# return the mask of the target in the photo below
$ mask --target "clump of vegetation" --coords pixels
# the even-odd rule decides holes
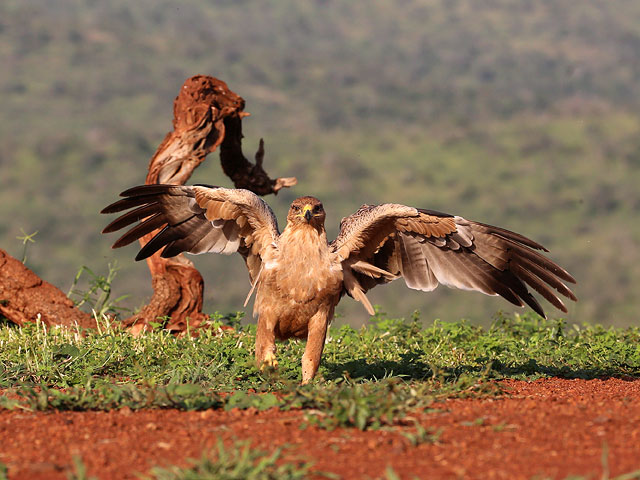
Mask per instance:
[[[67,296],[73,299],[77,307],[82,307],[89,308],[96,318],[102,318],[108,315],[114,316],[129,309],[118,306],[121,302],[131,295],[122,295],[116,298],[112,298],[112,285],[119,269],[117,262],[108,264],[108,273],[104,275],[94,273],[91,269],[86,266],[82,266],[76,274],[69,290]],[[81,282],[87,284],[86,289],[80,286]]]
[[[374,429],[399,424],[412,410],[428,408],[434,400],[455,396],[493,395],[500,391],[499,384],[487,380],[508,378],[533,379],[545,376],[562,376],[572,378],[595,378],[607,375],[640,376],[640,328],[619,329],[596,326],[567,326],[563,320],[544,320],[534,315],[498,317],[490,328],[486,329],[463,322],[435,322],[423,329],[417,315],[407,321],[377,315],[368,325],[357,330],[347,326],[331,329],[319,378],[312,385],[300,386],[299,358],[305,345],[300,341],[280,344],[280,366],[276,372],[260,372],[254,365],[252,348],[256,326],[239,326],[240,315],[224,316],[217,314],[211,317],[212,329],[201,330],[199,338],[175,337],[161,329],[134,338],[106,319],[98,330],[82,332],[35,323],[19,328],[0,325],[0,386],[11,390],[18,395],[2,397],[1,405],[6,408],[74,410],[153,407],[198,410],[213,408],[306,409],[308,423],[327,428],[350,426],[361,429]],[[214,328],[230,322],[237,326],[231,331]]]
[[[293,480],[307,478],[311,464],[304,462],[294,463],[281,461],[283,449],[279,448],[269,454],[259,449],[251,448],[247,442],[237,442],[229,447],[225,447],[222,441],[218,441],[217,448],[210,452],[204,452],[201,459],[189,461],[193,465],[185,469],[175,466],[167,468],[155,468],[151,470],[151,478],[158,480],[233,480],[239,479],[258,480]],[[314,476],[322,476],[322,472],[314,472]]]

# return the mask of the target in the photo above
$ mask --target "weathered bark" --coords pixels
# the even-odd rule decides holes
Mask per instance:
[[[249,189],[260,195],[275,193],[281,188],[295,185],[296,178],[279,178],[272,180],[262,168],[264,152],[262,139],[256,157],[256,165],[251,164],[242,153],[242,118],[248,115],[244,110],[245,101],[229,89],[225,82],[212,77],[197,75],[186,80],[174,102],[173,132],[168,133],[150,161],[146,183],[184,184],[198,165],[203,162],[207,155],[221,145],[220,155],[224,173],[230,177],[237,188]],[[168,318],[165,328],[175,331],[185,331],[188,323],[190,328],[196,328],[207,318],[201,311],[203,299],[203,278],[192,263],[182,255],[169,259],[163,258],[157,253],[147,259],[152,278],[154,293],[148,305],[140,312],[123,322],[134,334],[147,329],[150,322]],[[141,245],[147,243],[157,231],[141,238]]]
[[[48,282],[44,281],[19,261],[0,249],[0,313],[12,322],[22,326],[27,322],[32,322],[40,318],[42,322],[48,326],[55,325],[63,325],[72,327],[91,328],[96,328],[95,319],[90,315],[76,308],[73,301],[57,288]]]
[[[242,154],[242,118],[250,114],[244,112],[244,100],[229,89],[223,81],[207,76],[195,76],[186,80],[174,102],[173,131],[167,134],[150,161],[146,183],[184,184],[206,156],[220,146],[223,171],[233,180],[235,187],[249,189],[260,195],[275,193],[281,188],[296,185],[294,177],[271,179],[262,168],[265,147],[261,139],[254,166]],[[165,260],[157,254],[147,259],[151,274],[154,293],[150,302],[142,311],[123,322],[134,334],[147,329],[150,322],[167,319],[165,326],[169,330],[181,332],[191,328],[197,329],[207,317],[201,312],[203,300],[203,279],[191,262],[181,255]],[[95,318],[75,307],[73,301],[57,288],[41,279],[19,261],[0,249],[0,314],[19,325],[39,318],[47,325],[62,325],[95,328]],[[142,244],[147,243],[156,231],[140,239]]]

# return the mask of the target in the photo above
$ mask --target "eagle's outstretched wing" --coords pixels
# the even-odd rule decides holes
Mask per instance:
[[[489,295],[499,295],[517,306],[528,305],[541,316],[545,316],[543,309],[528,290],[527,284],[561,311],[568,311],[556,292],[575,301],[576,297],[562,281],[575,283],[575,279],[565,270],[536,250],[547,251],[543,246],[519,234],[501,228],[467,220],[462,217],[394,204],[386,204],[375,206],[364,205],[354,214],[342,220],[339,235],[330,245],[342,260],[345,288],[350,295],[364,304],[370,314],[374,312],[364,293],[373,287],[403,277],[407,287],[430,292],[440,283],[451,287],[479,291]]]
[[[138,253],[136,260],[147,258],[164,247],[161,256],[169,258],[183,252],[195,254],[210,252],[229,254],[239,251],[245,259],[253,282],[260,270],[262,255],[279,237],[277,221],[270,207],[256,195],[248,190],[203,186],[162,185],[156,184],[133,187],[121,193],[124,198],[104,208],[101,213],[114,213],[132,209],[104,227],[103,233],[112,232],[126,227],[138,221],[143,220],[128,231],[114,243],[113,248],[122,247],[158,229],[163,228]]]

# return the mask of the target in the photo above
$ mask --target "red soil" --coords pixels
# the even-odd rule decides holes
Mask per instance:
[[[305,412],[269,410],[181,412],[173,410],[32,413],[20,411],[0,411],[0,461],[8,466],[10,479],[64,479],[70,470],[73,455],[81,456],[90,474],[102,479],[134,479],[137,473],[147,473],[152,466],[187,465],[186,458],[199,458],[204,450],[215,447],[218,437],[228,443],[236,439],[251,439],[253,446],[269,451],[280,445],[290,445],[285,456],[289,460],[312,461],[316,470],[338,473],[343,478],[382,478],[389,464],[402,479],[427,478],[530,479],[535,476],[562,479],[573,473],[600,479],[603,473],[602,452],[606,445],[611,476],[640,469],[640,380],[569,380],[552,378],[532,382],[504,381],[508,393],[498,398],[450,400],[434,405],[439,411],[414,415],[423,426],[443,430],[437,443],[412,446],[400,432],[412,432],[412,427],[395,428],[390,431],[361,432],[354,429],[323,430],[313,427],[301,430]]]

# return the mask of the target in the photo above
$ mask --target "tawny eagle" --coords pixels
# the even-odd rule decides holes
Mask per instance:
[[[541,306],[528,290],[527,284],[564,313],[568,311],[557,293],[575,301],[576,297],[564,282],[576,283],[571,274],[537,251],[547,251],[543,246],[521,235],[502,228],[467,220],[459,216],[397,204],[363,205],[358,211],[342,220],[337,238],[328,243],[324,226],[325,212],[321,201],[311,196],[299,197],[290,206],[285,230],[280,234],[274,213],[262,199],[250,191],[198,185],[190,186],[157,184],[133,187],[121,194],[124,198],[106,207],[101,213],[114,213],[132,209],[105,227],[103,233],[115,231],[142,220],[114,243],[113,248],[122,247],[157,229],[162,228],[137,254],[136,260],[147,258],[162,248],[161,257],[171,257],[183,252],[195,254],[211,252],[227,254],[238,252],[245,260],[252,285],[250,294],[256,292],[254,312],[258,317],[255,357],[258,365],[277,365],[275,341],[294,337],[308,340],[302,360],[302,379],[304,384],[314,377],[320,362],[328,326],[332,319],[336,305],[345,293],[362,303],[370,314],[375,313],[365,294],[373,287],[402,277],[409,288],[425,291],[434,290],[438,284],[500,296],[518,306],[528,305],[540,315],[545,316]]]

